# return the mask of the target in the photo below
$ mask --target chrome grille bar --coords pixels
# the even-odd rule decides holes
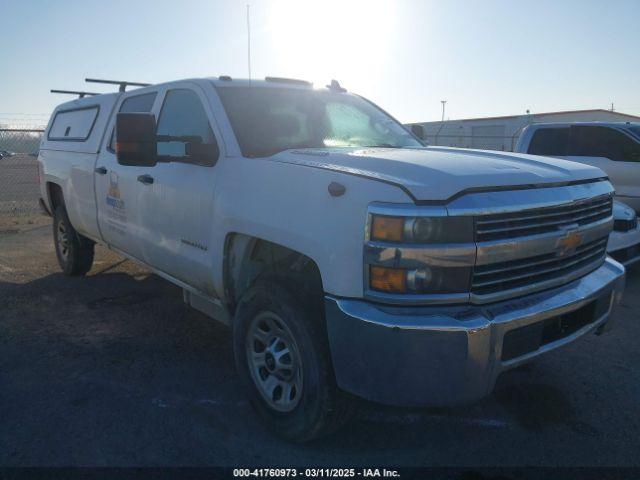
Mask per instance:
[[[477,266],[475,269],[474,279],[497,274],[506,274],[515,270],[535,268],[548,263],[556,262],[560,258],[554,253],[534,257],[530,257],[517,261],[505,262],[501,264],[492,264],[484,266]],[[577,249],[577,253],[583,252],[585,249],[594,250],[606,244],[606,239],[600,239]]]
[[[602,207],[597,210],[591,211],[587,214],[582,216],[572,217],[570,221],[566,219],[549,222],[545,222],[543,226],[557,226],[575,223],[580,224],[582,220],[589,219],[588,224],[601,218],[606,218],[610,212],[610,207]],[[507,232],[533,228],[531,225],[524,225],[522,226],[518,226],[503,228],[481,229],[476,230],[480,235],[500,232]],[[508,222],[512,224],[516,222]]]
[[[607,237],[578,248],[575,253],[564,257],[553,259],[554,253],[526,259],[526,263],[522,261],[511,262],[512,266],[501,264],[497,269],[495,265],[484,267],[477,267],[474,273],[471,291],[477,295],[488,295],[505,291],[523,286],[537,284],[571,274],[577,270],[581,270],[591,265],[595,268],[603,262],[606,256]]]
[[[571,225],[586,225],[611,216],[612,200],[608,194],[588,200],[556,207],[541,208],[505,214],[489,215],[476,219],[476,238],[478,242],[518,237],[557,231],[559,227]]]

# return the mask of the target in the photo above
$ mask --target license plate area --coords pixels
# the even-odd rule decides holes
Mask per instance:
[[[510,331],[504,334],[501,361],[508,361],[535,351],[545,345],[567,337],[600,318],[607,312],[610,304],[611,292],[571,312],[553,317],[522,327]]]

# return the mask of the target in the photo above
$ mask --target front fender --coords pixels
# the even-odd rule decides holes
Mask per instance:
[[[228,158],[219,164],[223,183],[216,190],[215,206],[216,216],[214,239],[215,250],[222,252],[227,234],[239,233],[270,241],[306,255],[316,263],[320,272],[325,292],[338,296],[359,298],[363,296],[363,251],[367,206],[374,201],[410,203],[410,198],[398,187],[369,179],[332,171],[316,169],[305,166],[278,163],[263,159]],[[218,255],[214,262],[216,291],[223,292],[223,255]],[[335,197],[329,194],[328,187],[332,181],[345,185],[346,190],[343,195]]]

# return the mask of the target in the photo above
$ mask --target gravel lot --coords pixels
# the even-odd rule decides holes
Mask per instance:
[[[526,465],[569,466],[640,466],[638,443],[640,433],[640,348],[640,267],[629,271],[624,304],[615,311],[616,329],[600,337],[590,335],[527,366],[504,374],[492,396],[474,407],[451,410],[398,410],[361,403],[358,416],[348,427],[335,436],[303,446],[282,443],[264,430],[244,399],[234,372],[229,331],[182,304],[181,290],[99,246],[94,267],[87,278],[68,278],[59,273],[51,240],[50,221],[45,217],[0,218],[0,466],[203,466],[294,465],[503,466]]]

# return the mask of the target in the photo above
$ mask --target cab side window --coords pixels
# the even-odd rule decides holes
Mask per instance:
[[[145,94],[132,96],[125,99],[120,106],[119,113],[146,113],[151,112],[153,105],[157,95],[157,91]],[[109,146],[111,150],[115,151],[115,145],[116,141],[115,136],[115,127],[112,131]]]
[[[157,136],[175,137],[167,140],[159,138],[158,145],[158,155],[173,158],[178,161],[203,165],[211,165],[215,162],[211,159],[199,161],[195,155],[189,155],[188,151],[190,144],[202,146],[217,146],[215,137],[210,126],[209,121],[200,99],[196,93],[187,89],[175,89],[167,92],[160,114],[157,127]]]
[[[567,155],[570,133],[570,128],[540,128],[534,132],[528,149],[528,153],[538,155],[562,156]]]
[[[576,126],[572,127],[570,151],[569,155],[593,157],[604,157],[616,161],[640,162],[640,143],[635,142],[633,139],[616,129],[607,127],[593,126]]]

